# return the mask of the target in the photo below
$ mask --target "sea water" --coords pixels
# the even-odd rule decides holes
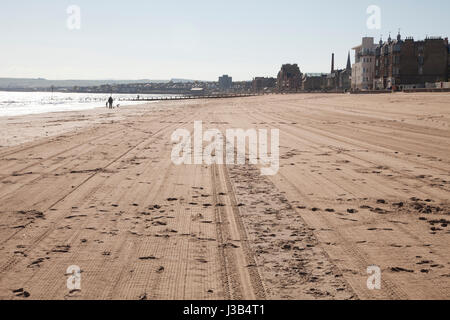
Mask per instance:
[[[10,92],[0,91],[0,117],[5,116],[12,116],[53,112],[84,110],[100,107],[106,107],[106,102],[110,95],[108,94],[85,93],[33,92]],[[113,94],[114,102],[114,106],[121,105],[121,106],[148,103],[144,101],[125,101],[128,99],[136,99],[138,94]],[[165,96],[163,95],[145,95],[140,95],[141,99],[151,98],[153,96]]]

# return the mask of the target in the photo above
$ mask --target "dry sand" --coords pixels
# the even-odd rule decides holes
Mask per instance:
[[[166,102],[111,111],[106,109],[5,118],[0,119],[0,299],[22,299],[29,295],[28,299],[450,299],[450,94],[337,95],[299,94],[230,99]],[[170,161],[172,132],[178,128],[193,129],[193,120],[202,120],[205,128],[276,128],[280,129],[281,168],[276,176],[262,177],[255,166],[191,165],[176,166]],[[381,290],[368,290],[367,285],[367,266],[378,265],[382,272]],[[67,289],[67,268],[74,264],[82,269],[80,291]]]

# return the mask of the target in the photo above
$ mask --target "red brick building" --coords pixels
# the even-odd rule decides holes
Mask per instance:
[[[297,64],[286,64],[282,66],[282,67],[277,77],[277,86],[279,92],[296,92],[301,90],[302,78],[302,74]]]
[[[262,92],[271,91],[275,88],[278,80],[272,77],[257,77],[253,79],[252,84],[252,88],[253,92]]]
[[[448,51],[447,49],[448,53],[448,60],[447,75],[447,82],[449,82],[450,80],[450,43],[447,47]]]
[[[412,38],[407,38],[403,41],[399,33],[396,40],[392,40],[390,36],[384,44],[381,40],[375,51],[375,65],[374,88],[381,89],[396,87],[401,89],[407,86],[412,87],[424,87],[426,83],[431,83],[447,81],[448,75],[448,61],[449,57],[448,50],[448,38],[444,39],[437,37],[430,37],[421,41],[416,41]]]

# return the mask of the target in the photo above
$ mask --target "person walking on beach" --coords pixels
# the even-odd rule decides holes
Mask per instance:
[[[113,103],[114,101],[111,95],[108,100],[110,110],[111,109],[113,108]]]

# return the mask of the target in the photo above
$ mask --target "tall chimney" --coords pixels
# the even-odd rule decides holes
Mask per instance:
[[[332,53],[332,62],[331,69],[331,73],[334,73],[334,53]]]
[[[347,70],[351,70],[351,64],[350,51],[348,54],[347,66],[346,67]]]

